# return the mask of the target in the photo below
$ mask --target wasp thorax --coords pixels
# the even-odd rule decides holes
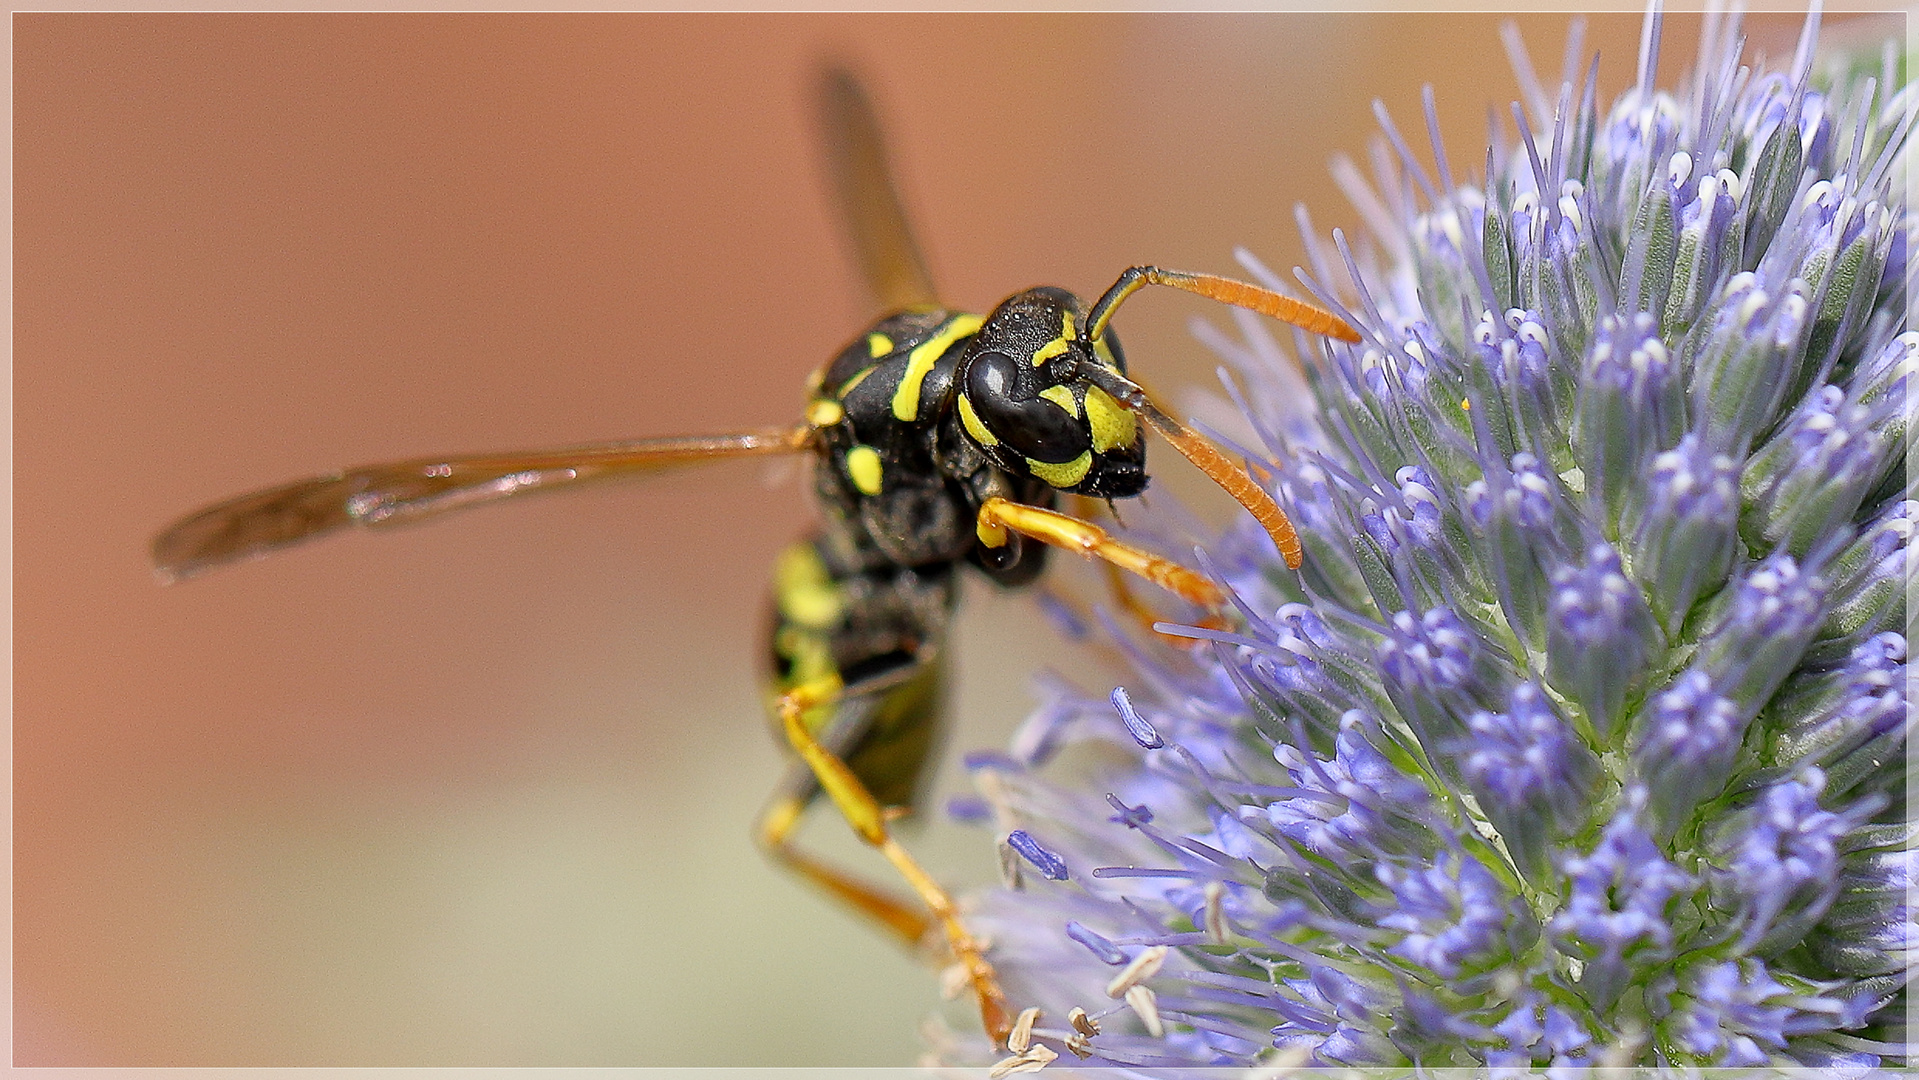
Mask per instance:
[[[1077,338],[1083,304],[1069,292],[1053,288],[1036,288],[1013,296],[986,318],[960,362],[958,407],[965,430],[1002,469],[1035,477],[1056,488],[1097,497],[1129,497],[1145,487],[1144,446],[1134,416],[1085,376],[1096,366],[1123,373],[1123,362],[1110,333],[1093,349]]]

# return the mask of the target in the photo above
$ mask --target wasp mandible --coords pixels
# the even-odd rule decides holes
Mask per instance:
[[[344,470],[236,497],[191,514],[158,533],[151,549],[161,576],[174,580],[342,529],[402,524],[513,496],[699,462],[753,455],[811,454],[822,521],[815,533],[784,550],[775,569],[769,712],[778,736],[799,759],[759,819],[758,840],[772,858],[914,945],[936,926],[972,988],[987,1033],[1001,1046],[1013,1028],[1010,1010],[982,944],[968,932],[949,895],[894,838],[888,824],[914,807],[937,731],[942,652],[964,563],[1004,586],[1022,586],[1041,572],[1048,544],[1104,560],[1210,610],[1224,602],[1220,588],[1198,572],[1114,538],[1096,524],[1053,510],[1060,492],[1114,501],[1145,490],[1145,430],[1154,431],[1246,507],[1270,534],[1289,566],[1300,564],[1299,538],[1271,496],[1209,442],[1163,412],[1131,378],[1109,321],[1122,302],[1148,284],[1172,287],[1268,315],[1319,335],[1357,342],[1359,334],[1330,312],[1241,281],[1145,266],[1130,267],[1091,306],[1063,288],[1035,287],[1014,294],[985,316],[949,310],[937,298],[891,177],[879,123],[856,79],[835,68],[821,78],[819,104],[832,183],[863,275],[885,314],[812,375],[800,425],[719,436],[644,439],[533,452],[427,458]],[[896,868],[916,897],[909,901],[801,850],[793,840],[804,813],[823,795]]]

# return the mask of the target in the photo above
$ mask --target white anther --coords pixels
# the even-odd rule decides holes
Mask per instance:
[[[1004,1059],[994,1065],[988,1074],[989,1080],[995,1080],[1016,1073],[1036,1072],[1059,1056],[1043,1044],[1035,1044],[1030,1046],[1023,1052]]]
[[[1157,973],[1168,951],[1167,946],[1154,946],[1140,952],[1131,962],[1110,981],[1104,991],[1109,997],[1117,999],[1125,995],[1127,991]]]
[[[1135,985],[1126,991],[1125,998],[1126,1003],[1140,1018],[1150,1035],[1155,1038],[1164,1037],[1164,1027],[1157,1008],[1156,996],[1150,988],[1142,985]]]
[[[1020,1013],[1007,1039],[1007,1048],[1015,1054],[1024,1054],[1031,1044],[1032,1028],[1041,1014],[1037,1007],[1030,1007]]]
[[[1583,232],[1583,218],[1576,200],[1570,196],[1562,196],[1558,203],[1561,214],[1570,224],[1575,233]]]
[[[1684,184],[1691,174],[1693,167],[1693,160],[1690,154],[1684,151],[1680,151],[1673,154],[1669,160],[1668,175],[1668,182],[1675,187]]]
[[[1228,937],[1222,902],[1224,890],[1223,882],[1214,881],[1205,886],[1204,927],[1211,943],[1223,945],[1228,942]]]
[[[1100,1030],[1097,1021],[1093,1020],[1083,1008],[1075,1007],[1069,1012],[1068,1020],[1073,1029],[1079,1034],[1089,1038],[1098,1034]]]

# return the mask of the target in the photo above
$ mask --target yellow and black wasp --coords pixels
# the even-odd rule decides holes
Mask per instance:
[[[1060,492],[1107,500],[1135,497],[1146,487],[1145,428],[1156,432],[1253,512],[1291,565],[1298,565],[1300,545],[1282,511],[1245,472],[1164,412],[1132,380],[1108,320],[1124,299],[1147,284],[1170,286],[1260,312],[1322,335],[1356,342],[1358,334],[1332,313],[1225,277],[1131,267],[1090,306],[1065,289],[1039,286],[1014,294],[985,316],[948,310],[938,302],[888,172],[880,129],[856,80],[833,70],[822,79],[820,101],[833,184],[866,280],[887,312],[812,376],[801,425],[722,436],[646,439],[537,452],[430,458],[349,469],[229,499],[182,518],[155,537],[151,553],[161,576],[175,580],[343,528],[397,525],[516,495],[716,459],[753,455],[812,454],[822,524],[780,556],[775,573],[769,709],[779,736],[800,759],[759,820],[758,839],[773,858],[914,944],[936,925],[972,988],[988,1035],[1003,1045],[1014,1024],[990,962],[955,910],[949,895],[892,836],[889,821],[912,808],[937,734],[941,653],[963,563],[1007,587],[1030,582],[1042,569],[1047,544],[1103,559],[1209,609],[1223,602],[1217,586],[1190,569],[1112,538],[1100,526],[1052,510]],[[903,876],[918,900],[911,903],[800,850],[792,841],[803,814],[822,794]]]

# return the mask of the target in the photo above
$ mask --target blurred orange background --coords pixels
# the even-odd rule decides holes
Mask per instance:
[[[976,309],[1042,281],[1093,295],[1136,261],[1230,272],[1240,243],[1283,270],[1302,260],[1291,208],[1306,201],[1323,231],[1358,220],[1327,177],[1331,153],[1365,156],[1377,96],[1411,136],[1420,130],[1419,85],[1434,81],[1455,170],[1481,168],[1486,108],[1515,96],[1493,16],[15,15],[16,1062],[34,1065],[890,1065],[914,1060],[917,1021],[937,1007],[933,977],[912,958],[757,859],[748,826],[783,765],[763,726],[756,683],[767,566],[811,516],[802,484],[746,463],[492,510],[382,537],[348,537],[162,589],[144,563],[148,536],[174,516],[215,498],[350,462],[784,424],[795,419],[803,376],[870,318],[827,209],[807,109],[819,57],[850,57],[870,78],[935,272],[953,303]],[[1028,674],[1048,662],[1098,688],[1021,600],[972,583],[956,635],[956,747],[1001,744],[1027,707]],[[1133,300],[1119,321],[1137,368],[1159,387],[1209,383],[1214,362],[1185,330],[1204,303],[1170,294]],[[990,880],[991,836],[936,822],[915,842],[949,881]],[[1593,18],[1605,95],[1631,80],[1638,17]],[[1520,21],[1542,75],[1557,74],[1565,19]],[[1689,61],[1694,20],[1670,20],[1665,72]],[[1752,28],[1783,53],[1796,19]],[[1163,486],[1200,488],[1161,452]],[[837,842],[844,829],[822,815],[810,835]],[[949,764],[933,805],[964,784]]]

